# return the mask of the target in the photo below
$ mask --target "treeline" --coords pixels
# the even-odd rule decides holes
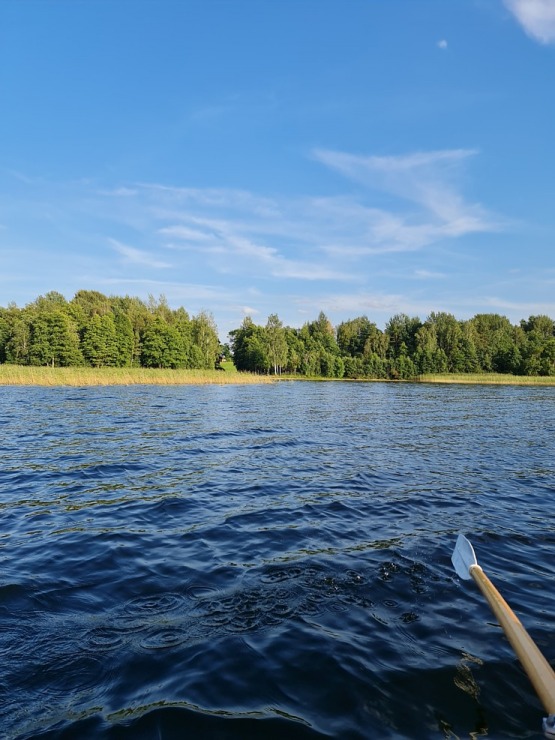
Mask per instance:
[[[324,313],[299,329],[284,327],[277,315],[271,315],[264,326],[256,325],[248,316],[239,328],[230,333],[234,361],[238,369],[256,372],[298,374],[309,376],[360,378],[409,379],[425,373],[473,373],[492,372],[534,376],[541,375],[555,375],[555,322],[546,315],[532,316],[515,327],[506,317],[496,314],[479,314],[467,321],[459,321],[452,314],[439,312],[430,314],[425,321],[402,314],[392,316],[383,332],[365,316],[346,321],[334,328]]]
[[[346,321],[334,327],[324,313],[299,329],[284,326],[276,314],[270,316],[265,325],[256,325],[249,316],[230,335],[232,357],[238,370],[272,374],[297,374],[311,377],[409,379],[425,373],[470,373],[493,372],[532,376],[555,375],[555,322],[546,315],[532,316],[514,326],[506,317],[496,314],[479,314],[467,321],[459,321],[451,313],[430,313],[425,321],[402,314],[392,316],[383,331],[365,316]],[[184,308],[171,309],[163,296],[157,299],[151,296],[147,302],[135,297],[109,297],[97,291],[80,290],[69,302],[60,293],[50,292],[22,308],[12,304],[0,309],[0,363],[27,365],[213,369],[223,354],[229,357],[230,347],[220,345],[217,328],[210,313],[202,312],[191,318]]]
[[[60,293],[50,292],[21,309],[12,303],[6,308],[0,308],[0,362],[22,365],[57,366],[126,367],[214,369],[220,350],[217,328],[211,315],[203,312],[191,318],[183,308],[172,310],[163,296],[157,299],[151,296],[147,303],[135,297],[108,297],[97,291],[80,290],[69,302]]]

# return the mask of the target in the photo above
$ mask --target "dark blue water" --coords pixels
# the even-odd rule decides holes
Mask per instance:
[[[535,388],[326,383],[285,383],[256,387],[4,388],[0,390],[0,734],[7,738],[293,738],[539,738],[542,709],[509,646],[473,583],[459,581],[449,561],[458,531],[469,535],[481,564],[516,611],[550,662],[555,664],[555,523],[555,388]]]

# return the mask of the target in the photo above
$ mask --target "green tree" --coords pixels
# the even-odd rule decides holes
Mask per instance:
[[[124,313],[116,309],[113,320],[114,322],[116,337],[116,343],[115,364],[119,367],[127,367],[132,366],[134,360],[135,338],[133,328],[129,317]]]
[[[256,326],[255,330],[246,338],[245,347],[249,364],[249,369],[254,372],[263,372],[268,373],[270,368],[271,363],[268,351],[268,345],[263,327]]]
[[[141,343],[141,364],[146,367],[157,368],[167,368],[171,369],[182,368],[186,366],[187,358],[185,349],[181,336],[175,327],[169,325],[159,316],[151,321],[142,334]]]
[[[417,368],[415,364],[408,354],[408,350],[404,342],[400,346],[396,357],[392,358],[389,363],[389,374],[391,378],[405,380],[411,379],[417,375]]]
[[[335,336],[335,331],[331,323],[323,311],[321,311],[316,321],[311,322],[305,325],[311,338],[323,349],[338,355],[339,351]]]
[[[347,356],[343,358],[344,364],[344,377],[351,379],[360,379],[365,375],[365,371],[363,367],[363,362],[360,356],[355,357]]]
[[[166,296],[162,293],[157,300],[152,294],[149,294],[147,307],[150,314],[155,317],[159,317],[168,324],[172,324],[173,313],[168,303]]]
[[[102,316],[112,312],[111,300],[106,296],[98,291],[86,290],[81,290],[76,293],[67,306],[68,311],[70,315],[76,323],[79,332],[82,333],[88,321],[95,315]]]
[[[193,342],[192,334],[193,330],[192,323],[187,313],[182,307],[173,312],[171,318],[172,326],[180,336],[181,343],[184,349],[185,357],[185,367],[190,368],[195,367],[203,360],[199,357],[196,364],[193,363],[193,352],[192,348]]]
[[[140,365],[141,359],[141,338],[143,333],[152,320],[152,316],[149,312],[145,303],[136,297],[125,296],[125,297],[112,299],[112,306],[116,314],[120,311],[126,315],[131,324],[133,335],[132,366],[136,366]]]
[[[364,351],[366,341],[375,325],[372,324],[365,315],[357,318],[340,323],[337,327],[337,344],[340,350],[343,354],[353,357],[362,355]]]
[[[335,363],[336,355],[324,349],[320,349],[318,355],[319,365],[317,374],[323,377],[327,377],[331,378],[336,377],[336,368]]]
[[[82,353],[87,363],[94,367],[109,366],[114,366],[118,364],[118,338],[116,330],[116,326],[112,313],[107,313],[103,315],[97,314],[93,314],[86,324],[83,330],[81,344]]]
[[[191,320],[192,338],[192,346],[195,353],[195,367],[203,369],[214,369],[218,355],[219,345],[220,344],[216,325],[212,315],[207,312],[203,311]]]
[[[363,362],[362,361],[363,376],[376,379],[387,378],[389,375],[389,370],[388,361],[374,352],[371,352],[364,355]]]
[[[38,313],[31,322],[29,361],[32,365],[71,366],[83,365],[83,358],[80,350],[79,339],[76,326],[66,311],[57,309],[50,311]]]
[[[481,370],[488,372],[517,372],[520,361],[520,351],[516,352],[517,345],[515,330],[507,317],[496,314],[477,314],[467,323],[473,335],[478,364]]]
[[[251,369],[248,355],[246,339],[254,332],[255,324],[250,316],[246,316],[243,321],[240,327],[229,332],[230,344],[234,363],[238,371],[248,371]]]
[[[447,359],[448,372],[453,372],[457,370],[461,355],[462,329],[460,324],[452,314],[444,312],[432,312],[425,323],[434,326],[436,334],[438,348],[444,352]]]
[[[276,314],[272,314],[268,318],[265,330],[265,337],[267,345],[268,359],[275,375],[282,372],[282,368],[287,364],[288,350],[288,346],[283,325]]]
[[[6,346],[10,336],[10,326],[5,309],[0,308],[0,363],[6,363]]]
[[[527,321],[521,321],[521,328],[524,333],[525,340],[521,352],[522,361],[521,365],[524,373],[528,375],[549,375],[553,374],[551,356],[552,352],[555,327],[555,323],[548,316],[540,315],[538,316],[530,316]]]
[[[290,327],[285,327],[285,339],[288,347],[286,371],[289,373],[295,374],[299,370],[301,363],[301,359],[304,349],[304,345],[298,334],[297,330]]]
[[[412,355],[416,349],[416,336],[418,331],[422,324],[418,317],[410,317],[404,313],[400,313],[393,316],[386,324],[385,333],[388,338],[388,357],[394,358],[400,355],[402,345],[404,345],[404,350],[408,355]]]
[[[29,308],[36,312],[43,313],[60,310],[64,311],[68,308],[68,304],[64,296],[60,293],[56,291],[51,291],[43,295],[38,296],[29,306]]]
[[[549,317],[545,315],[538,315],[534,316],[530,316],[527,321],[521,320],[521,326],[526,333],[534,332],[537,337],[546,340],[548,340],[555,335],[555,322]]]
[[[547,376],[555,376],[555,338],[552,337],[546,340],[543,347],[540,360],[540,374]]]
[[[30,334],[30,313],[28,309],[19,309],[14,303],[10,303],[6,309],[0,309],[0,362],[7,362],[11,364],[28,364],[29,358]]]
[[[24,313],[19,314],[21,315],[11,317],[10,329],[10,333],[5,346],[5,354],[6,362],[13,364],[25,365],[29,364],[30,358],[31,334],[30,317]]]

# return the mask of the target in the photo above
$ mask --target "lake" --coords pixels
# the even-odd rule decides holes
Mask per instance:
[[[555,481],[555,388],[365,383],[284,382],[269,386],[216,386],[76,388],[3,387],[0,391],[0,726],[5,738],[89,739],[276,738],[538,738],[544,711],[476,585],[458,579],[449,560],[459,531],[468,535],[480,563],[514,609],[551,664],[555,664],[554,511]]]

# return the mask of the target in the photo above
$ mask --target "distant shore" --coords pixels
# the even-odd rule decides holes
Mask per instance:
[[[450,374],[446,373],[444,374],[432,374],[420,375],[416,380],[421,383],[470,384],[505,385],[548,386],[555,386],[555,376],[521,376],[509,374],[487,373],[456,373]]]
[[[75,386],[148,385],[218,385],[241,384],[267,384],[281,381],[356,382],[398,382],[371,378],[361,378],[356,380],[284,375],[278,376],[241,372],[237,372],[231,362],[226,362],[223,370],[183,370],[132,368],[46,367],[0,364],[0,386],[16,385],[23,386]],[[482,374],[446,374],[421,375],[411,381],[399,381],[404,383],[469,384],[546,386],[555,386],[555,376],[519,376],[507,374],[486,373]]]

